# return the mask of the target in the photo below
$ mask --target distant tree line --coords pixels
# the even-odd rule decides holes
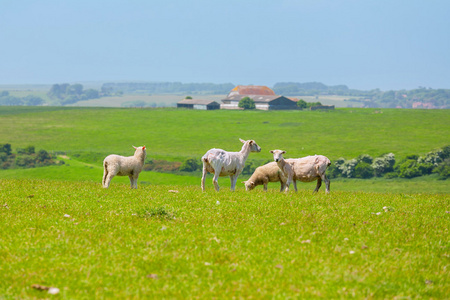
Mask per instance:
[[[71,85],[67,83],[57,84],[52,85],[51,90],[46,94],[52,99],[59,100],[61,105],[66,105],[75,103],[79,101],[84,100],[95,99],[100,97],[99,91],[92,89],[88,89],[84,90],[83,85],[79,84],[75,84]]]
[[[366,97],[362,100],[348,99],[352,101],[361,101],[365,107],[381,107],[394,108],[398,107],[403,108],[425,108],[446,109],[450,108],[450,89],[434,89],[418,88],[420,89],[392,91],[394,90],[382,92],[378,90],[371,95]]]
[[[102,85],[101,92],[106,95],[119,92],[129,94],[153,94],[176,93],[185,93],[194,94],[199,93],[222,94],[228,94],[234,87],[234,85],[230,83],[221,84],[207,83],[192,83],[170,82],[157,82],[149,83],[129,82],[127,83],[106,83]]]
[[[331,94],[335,95],[337,94],[346,95],[352,92],[346,85],[328,86],[322,83],[318,82],[299,83],[293,82],[283,82],[279,83],[276,83],[273,88],[274,92],[278,95],[297,96],[295,95],[312,96],[323,94]]]
[[[0,144],[0,168],[3,169],[26,168],[31,168],[44,166],[53,165],[57,164],[52,156],[45,150],[39,150],[37,153],[34,146],[28,146],[24,148],[17,148],[16,153],[13,154],[11,144],[7,143],[5,144]],[[65,164],[62,161],[58,164]]]
[[[9,92],[7,91],[1,91],[0,94],[0,105],[7,106],[36,106],[44,104],[44,100],[41,98],[37,96],[30,95],[23,97],[21,97],[11,96]]]
[[[344,85],[328,86],[322,83],[316,82],[305,83],[285,82],[275,84],[273,89],[276,94],[290,96],[309,96],[334,95],[354,97],[359,98],[351,98],[347,101],[360,102],[362,107],[387,108],[435,108],[446,109],[450,108],[450,89],[434,89],[421,87],[417,89],[409,90],[403,90],[393,91],[395,90],[383,91],[377,89],[366,91],[351,89]]]

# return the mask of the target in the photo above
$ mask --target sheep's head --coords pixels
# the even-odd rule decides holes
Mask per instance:
[[[255,188],[256,185],[255,184],[253,181],[249,181],[249,180],[247,181],[243,181],[243,182],[245,185],[246,191],[249,191]]]
[[[281,150],[271,150],[270,153],[272,153],[274,158],[274,161],[277,162],[281,161],[283,159],[282,155],[286,153],[285,151]]]
[[[134,154],[135,157],[143,157],[145,160],[146,154],[146,146],[138,147],[133,146],[134,149],[136,150]]]
[[[256,144],[257,143],[253,140],[247,140],[247,141],[240,139],[241,142],[245,144],[243,145],[248,144],[250,148],[251,153],[252,152],[260,152],[261,150],[260,146]]]

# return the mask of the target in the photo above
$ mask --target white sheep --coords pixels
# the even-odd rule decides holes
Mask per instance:
[[[145,146],[139,147],[132,147],[135,148],[135,152],[133,156],[126,157],[118,155],[113,154],[106,157],[103,162],[104,172],[103,177],[102,184],[104,188],[108,188],[110,184],[112,178],[117,175],[120,176],[129,176],[131,188],[137,188],[137,182],[139,174],[143,168],[146,156],[146,150]]]
[[[245,165],[245,162],[250,152],[260,152],[261,149],[254,140],[249,140],[245,141],[241,139],[239,140],[244,144],[240,152],[230,152],[220,149],[211,149],[202,157],[203,167],[203,172],[201,186],[203,192],[205,189],[205,181],[207,172],[214,173],[213,182],[216,191],[219,191],[218,178],[220,176],[229,176],[231,181],[231,190],[235,191],[236,182],[239,175],[242,171]]]
[[[297,193],[296,179],[303,182],[309,182],[317,180],[317,184],[314,192],[317,192],[321,186],[323,180],[326,185],[326,193],[329,193],[330,189],[330,182],[325,173],[327,168],[331,163],[329,159],[322,155],[307,156],[302,158],[285,160],[282,155],[286,153],[284,150],[271,150],[275,161],[280,169],[287,178],[286,187],[285,192],[289,190],[290,183],[292,182]]]
[[[243,182],[245,185],[247,192],[253,189],[259,185],[264,185],[264,191],[267,191],[267,187],[269,182],[280,182],[281,184],[280,192],[285,190],[285,186],[287,179],[282,171],[281,171],[276,162],[272,162],[256,168],[253,174],[248,180]]]

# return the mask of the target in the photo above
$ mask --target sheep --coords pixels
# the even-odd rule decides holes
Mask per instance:
[[[285,189],[287,179],[282,171],[281,171],[276,162],[271,162],[264,165],[256,168],[252,176],[246,181],[242,181],[245,185],[246,190],[249,191],[253,189],[259,185],[264,185],[264,191],[267,191],[267,187],[269,182],[280,182],[281,184],[280,193]]]
[[[112,178],[117,175],[120,176],[129,176],[131,187],[137,189],[137,182],[139,174],[143,170],[144,163],[146,156],[146,150],[145,146],[139,147],[134,147],[135,151],[133,156],[126,157],[118,155],[113,154],[106,157],[103,162],[104,172],[103,177],[102,184],[104,188],[108,188],[110,184]]]
[[[286,187],[285,191],[288,192],[290,184],[292,181],[296,192],[297,192],[296,180],[304,182],[309,182],[317,180],[317,184],[314,192],[318,192],[323,180],[326,185],[326,193],[328,194],[330,190],[330,182],[325,173],[327,168],[331,163],[329,159],[322,155],[307,156],[302,158],[285,160],[282,155],[286,153],[284,150],[271,150],[270,153],[272,153],[275,161],[280,169],[287,178]]]
[[[203,172],[201,184],[202,191],[205,191],[205,181],[207,172],[214,173],[213,182],[216,191],[219,191],[218,178],[220,176],[229,176],[231,181],[231,190],[235,191],[236,182],[239,175],[242,171],[245,165],[245,162],[250,152],[260,152],[261,149],[254,140],[246,140],[238,139],[244,144],[240,152],[228,152],[221,149],[215,149],[215,148],[208,150],[202,158],[203,166]]]

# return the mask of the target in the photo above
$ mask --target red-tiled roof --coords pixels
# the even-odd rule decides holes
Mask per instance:
[[[251,86],[253,85],[247,86],[239,85],[232,89],[231,91],[228,95],[228,96],[241,95],[275,95],[275,92],[271,89],[266,86]]]

